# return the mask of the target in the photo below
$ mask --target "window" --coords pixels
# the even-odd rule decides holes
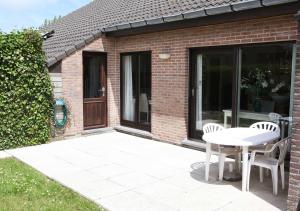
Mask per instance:
[[[151,127],[151,62],[151,52],[139,52],[137,53],[129,53],[121,54],[121,114],[121,121],[122,125],[128,126],[150,131]]]

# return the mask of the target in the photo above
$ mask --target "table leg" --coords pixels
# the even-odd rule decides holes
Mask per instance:
[[[207,182],[209,178],[210,159],[211,157],[211,145],[210,143],[206,143],[206,158],[205,173],[205,178]]]
[[[242,177],[242,191],[248,191],[247,188],[247,181],[248,165],[248,146],[243,146],[243,162]]]
[[[224,114],[224,128],[227,128],[227,116],[228,115]]]

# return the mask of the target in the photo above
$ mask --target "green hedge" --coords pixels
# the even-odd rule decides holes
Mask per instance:
[[[33,30],[25,30],[21,31],[15,31],[7,34],[0,32],[0,150],[18,147],[44,143],[49,140],[50,132],[50,126],[52,102],[52,88],[49,76],[46,70],[45,63],[45,56],[42,49],[43,40],[38,32]]]

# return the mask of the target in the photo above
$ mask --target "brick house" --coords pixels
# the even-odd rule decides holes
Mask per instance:
[[[44,47],[47,57],[48,68],[55,86],[55,95],[67,99],[71,108],[71,126],[65,130],[65,137],[102,130],[102,128],[113,128],[159,140],[181,145],[185,144],[200,147],[204,146],[201,140],[203,123],[212,122],[223,124],[227,127],[247,126],[256,121],[268,120],[268,113],[273,112],[285,116],[293,116],[294,125],[286,130],[286,134],[292,133],[292,139],[288,204],[288,210],[294,210],[300,197],[300,125],[295,123],[300,122],[300,45],[299,36],[300,2],[296,0],[226,0],[204,1],[193,0],[185,1],[176,0],[126,1],[109,1],[96,0],[75,11],[53,24],[47,27],[48,31],[54,30],[54,34],[45,41]]]

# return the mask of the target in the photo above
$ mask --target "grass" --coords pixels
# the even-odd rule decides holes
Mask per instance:
[[[104,209],[97,207],[99,206],[55,182],[49,179],[30,167],[14,159],[11,158],[0,160],[0,211],[57,211],[103,211]]]

